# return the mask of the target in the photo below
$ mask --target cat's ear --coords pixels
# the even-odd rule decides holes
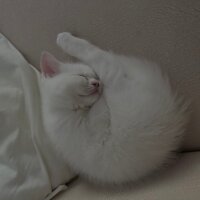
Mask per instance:
[[[52,77],[58,74],[59,74],[60,70],[60,65],[61,63],[51,54],[45,51],[43,53],[42,51],[40,62],[40,66],[42,74],[46,77]]]

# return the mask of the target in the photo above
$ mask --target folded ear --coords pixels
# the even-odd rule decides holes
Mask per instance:
[[[52,77],[58,74],[59,74],[60,70],[59,71],[60,66],[60,62],[51,54],[45,51],[46,52],[42,52],[40,61],[40,65],[42,73],[45,77]]]

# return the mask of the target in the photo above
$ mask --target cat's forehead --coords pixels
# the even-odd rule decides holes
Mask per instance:
[[[76,75],[84,74],[90,76],[96,76],[95,72],[88,66],[87,65],[76,63],[78,64],[63,64],[62,68],[62,72],[64,72]]]

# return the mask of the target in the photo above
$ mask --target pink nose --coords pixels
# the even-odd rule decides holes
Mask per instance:
[[[98,88],[100,84],[99,81],[95,80],[94,80],[90,83],[96,88]]]

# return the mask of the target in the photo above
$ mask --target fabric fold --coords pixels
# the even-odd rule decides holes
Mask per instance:
[[[0,34],[0,189],[1,199],[8,200],[20,199],[21,200],[41,200],[53,195],[50,193],[56,188],[70,180],[74,175],[69,169],[67,165],[56,153],[50,143],[45,133],[43,128],[41,108],[40,87],[40,73],[27,62],[19,52],[4,36]]]

